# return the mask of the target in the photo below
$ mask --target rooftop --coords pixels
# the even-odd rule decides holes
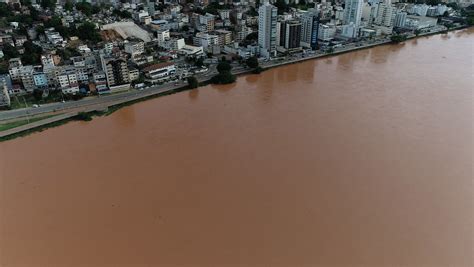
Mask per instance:
[[[163,68],[174,65],[174,63],[172,62],[166,62],[162,63],[154,64],[143,69],[144,72],[149,72],[154,70]]]

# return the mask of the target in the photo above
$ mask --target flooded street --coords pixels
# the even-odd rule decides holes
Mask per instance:
[[[421,38],[396,45],[388,45],[272,69],[257,75],[240,76],[234,85],[208,86],[135,104],[89,122],[74,122],[24,137],[0,143],[0,267],[58,266],[65,267],[93,266],[357,266],[473,266],[474,189],[473,184],[473,140],[474,28]]]

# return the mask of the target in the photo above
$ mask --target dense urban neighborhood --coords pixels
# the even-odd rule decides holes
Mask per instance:
[[[200,82],[231,83],[235,81],[235,74],[247,72],[259,73],[265,68],[281,64],[329,54],[339,51],[359,49],[368,46],[390,42],[402,42],[408,37],[439,32],[474,24],[474,6],[472,0],[439,1],[435,0],[402,2],[386,0],[339,0],[335,1],[289,0],[265,1],[261,0],[221,1],[196,0],[172,1],[110,1],[0,0],[0,108],[11,114],[1,119],[12,119],[35,113],[26,111],[16,113],[12,110],[35,110],[39,113],[77,107],[74,103],[83,98],[96,104],[107,99],[118,100],[112,96],[119,92],[120,98],[147,96],[152,92],[162,92],[176,88],[196,88]],[[50,105],[49,109],[41,109],[43,105]]]

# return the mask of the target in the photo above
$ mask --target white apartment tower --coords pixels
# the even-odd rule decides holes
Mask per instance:
[[[277,24],[277,8],[266,1],[262,6],[260,6],[258,11],[259,15],[258,42],[259,46],[261,50],[261,54],[268,57],[276,54]]]
[[[357,29],[360,25],[362,13],[363,0],[346,0],[345,2],[344,23],[348,25],[352,23]]]
[[[375,24],[380,25],[387,27],[392,27],[395,19],[396,11],[394,7],[390,4],[390,1],[386,1],[377,5],[377,15],[375,18]]]
[[[400,11],[396,13],[394,24],[395,27],[404,27],[406,22],[407,14],[408,13]]]

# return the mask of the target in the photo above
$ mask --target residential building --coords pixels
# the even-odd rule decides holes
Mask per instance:
[[[110,90],[107,86],[107,82],[106,75],[104,72],[98,72],[93,74],[93,81],[95,85],[95,90],[96,88],[97,93],[101,94],[105,93],[110,92]]]
[[[343,25],[342,28],[341,36],[348,38],[351,38],[358,37],[359,33],[358,34],[359,29],[352,22],[349,24]]]
[[[0,78],[0,108],[2,108],[9,107],[11,103],[10,101],[10,97],[8,88],[8,84],[7,84],[9,79],[8,75],[1,75]]]
[[[36,88],[34,89],[47,89],[48,87],[48,80],[46,74],[43,72],[38,71],[38,72],[33,73],[33,78],[34,84]]]
[[[46,36],[48,41],[52,44],[55,45],[59,45],[63,46],[64,44],[64,40],[63,38],[58,32],[54,31],[54,28],[51,28],[47,30],[46,29],[45,34]]]
[[[126,60],[122,58],[108,57],[101,54],[102,68],[106,74],[107,84],[112,91],[114,87],[130,83],[128,67]]]
[[[279,44],[278,44],[280,48],[284,51],[292,52],[297,50],[301,50],[301,44],[300,46],[302,27],[301,22],[297,20],[289,20],[280,22]]]
[[[239,24],[241,25],[236,25],[235,34],[235,41],[240,42],[242,42],[247,36],[253,32],[252,29],[244,24]]]
[[[437,18],[426,17],[420,16],[407,15],[405,26],[407,28],[415,30],[421,30],[421,29],[433,27],[437,25]]]
[[[197,29],[202,32],[209,32],[214,30],[215,26],[215,16],[211,14],[208,13],[204,15],[199,15],[199,24],[197,25]]]
[[[78,83],[76,71],[74,67],[70,66],[64,66],[66,67],[58,68],[57,73],[57,79],[60,90],[61,89],[63,93],[68,94],[75,94],[79,92],[79,85]]]
[[[133,58],[136,56],[143,54],[145,51],[144,42],[140,42],[142,41],[138,42],[131,42],[125,43],[124,48],[125,52],[131,55],[132,59]]]
[[[221,46],[227,45],[233,42],[232,33],[233,32],[226,30],[221,29],[211,32],[218,37],[218,45]]]
[[[9,72],[10,76],[13,81],[19,81],[20,79],[20,75],[21,69],[23,66],[20,58],[11,58],[9,61]]]
[[[143,69],[144,74],[145,72],[145,77],[151,80],[151,81],[160,80],[176,73],[176,69],[174,63],[172,62],[167,62],[163,63],[160,63],[149,66]]]
[[[52,54],[44,54],[46,55],[41,55],[41,62],[44,68],[50,68],[56,66],[54,58]]]
[[[266,1],[264,4],[260,6],[258,11],[259,15],[258,40],[259,47],[261,48],[261,54],[266,57],[276,56],[277,34],[277,8]]]
[[[214,46],[217,46],[218,44],[218,36],[203,32],[197,32],[193,39],[193,45],[196,46],[202,46],[205,51],[207,51]]]
[[[335,36],[336,32],[336,26],[333,24],[319,24],[318,37],[318,39],[324,41],[328,41],[332,40]]]
[[[26,66],[22,66],[20,69],[20,74],[19,72],[21,82],[23,86],[24,90],[26,90],[26,92],[32,92],[36,87],[34,81],[34,75],[35,69],[32,65],[28,65]]]
[[[301,20],[302,27],[301,34],[301,45],[308,48],[317,49],[318,45],[318,41],[319,19],[319,15],[316,9],[310,9],[302,15]]]
[[[202,46],[197,46],[185,45],[183,48],[178,51],[178,54],[180,54],[187,57],[196,58],[203,56],[204,53],[203,48]]]
[[[170,33],[169,29],[167,30],[159,30],[156,32],[157,38],[157,42],[159,46],[163,46],[164,42],[170,39]]]
[[[343,20],[346,25],[350,24],[354,24],[354,27],[357,28],[360,26],[362,12],[363,0],[345,0],[345,5],[344,20]]]
[[[393,27],[394,22],[396,14],[396,10],[389,2],[387,3],[379,3],[376,8],[377,14],[376,14],[374,23],[377,25],[388,27]]]
[[[133,81],[139,78],[140,73],[138,69],[132,68],[133,69],[129,69],[129,77],[130,81]]]
[[[396,27],[404,27],[406,22],[407,14],[408,13],[400,11],[396,13],[394,24],[393,26]]]
[[[430,6],[426,4],[418,4],[414,5],[410,8],[408,10],[409,13],[414,14],[420,16],[426,16],[427,14],[427,12]]]

